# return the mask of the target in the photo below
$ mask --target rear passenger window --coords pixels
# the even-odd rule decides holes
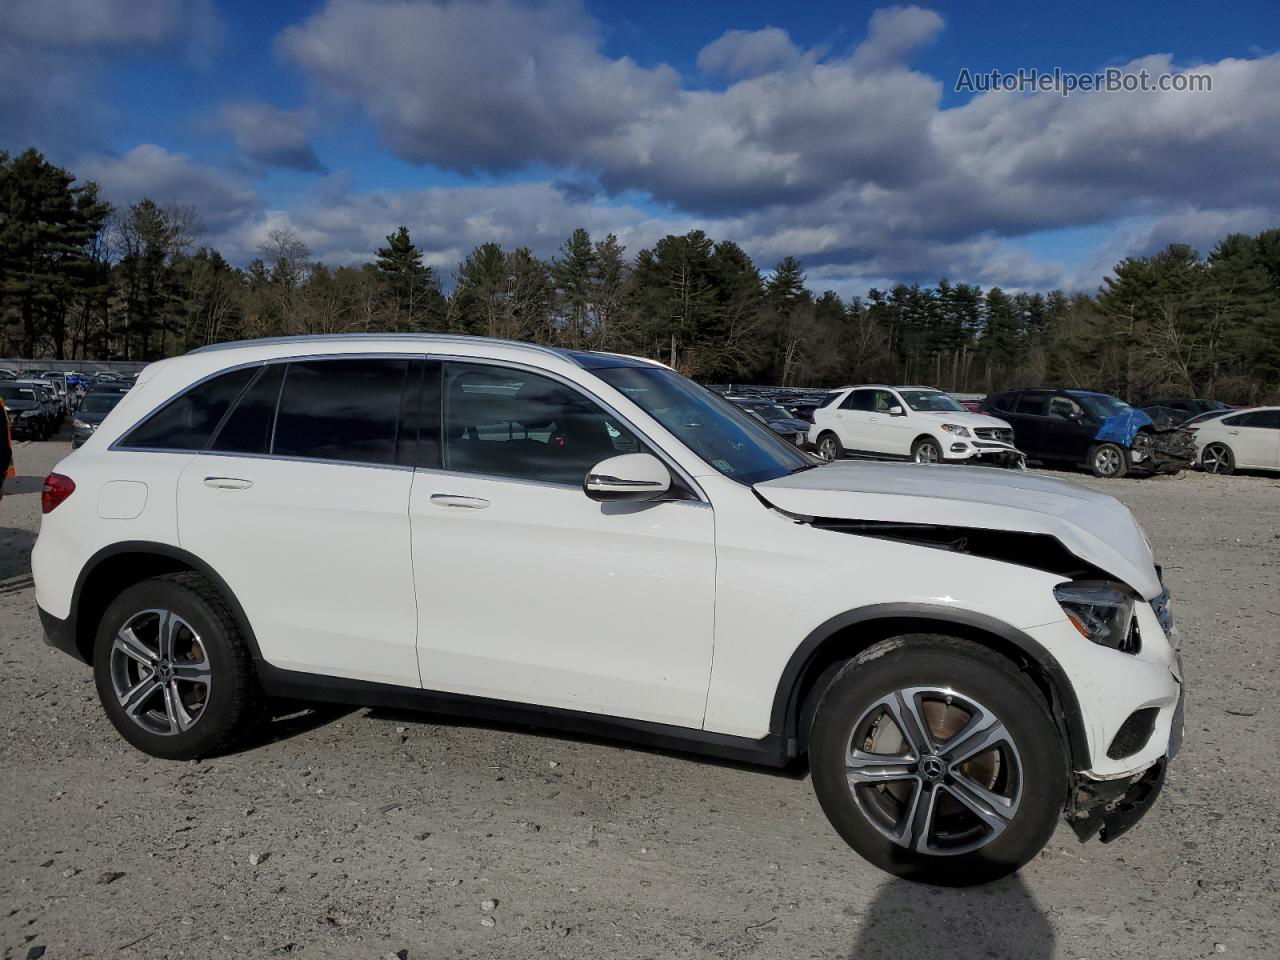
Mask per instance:
[[[284,371],[284,364],[271,364],[262,369],[261,374],[244,393],[208,448],[217,452],[251,454],[265,454],[270,451],[272,430],[275,418],[277,402]]]
[[[402,392],[410,360],[359,358],[292,362],[288,365],[279,401],[272,453],[276,455],[376,464],[395,464]]]
[[[120,445],[128,449],[139,449],[196,451],[203,449],[225,414],[240,393],[258,371],[258,367],[247,367],[217,376],[198,384],[172,400],[128,433]]]
[[[842,409],[850,410],[865,411],[869,412],[875,409],[875,390],[854,390],[841,405]]]
[[[1048,396],[1044,394],[1023,394],[1018,399],[1015,412],[1021,414],[1044,416],[1047,411],[1047,402]]]

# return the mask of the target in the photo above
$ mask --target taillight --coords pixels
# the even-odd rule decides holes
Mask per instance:
[[[71,495],[76,489],[74,481],[65,475],[51,472],[46,478],[42,488],[41,505],[42,513],[47,514],[51,512]]]

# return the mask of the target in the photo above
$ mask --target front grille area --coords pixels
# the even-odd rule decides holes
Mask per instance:
[[[981,428],[975,428],[975,434],[978,438],[1012,444],[1014,435],[1011,429],[983,427]]]
[[[1159,712],[1158,708],[1145,708],[1136,711],[1127,718],[1113,739],[1107,750],[1107,756],[1114,760],[1120,760],[1132,755],[1146,746],[1153,733],[1156,719]]]

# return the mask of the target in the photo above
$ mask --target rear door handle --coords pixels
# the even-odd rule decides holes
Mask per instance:
[[[430,496],[430,502],[437,507],[456,508],[481,509],[486,508],[490,505],[490,501],[482,498],[444,493],[435,493]]]
[[[205,478],[203,482],[208,487],[218,489],[242,490],[251,488],[254,484],[251,480],[239,478],[210,476]]]

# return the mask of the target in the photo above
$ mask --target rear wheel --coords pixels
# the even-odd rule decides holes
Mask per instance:
[[[254,673],[250,651],[226,603],[208,581],[194,573],[180,573],[148,580],[128,588],[109,606],[100,623],[94,650],[95,680],[100,701],[110,720],[125,739],[147,754],[168,759],[194,759],[224,749],[250,729],[261,716],[264,701]]]
[[[1040,851],[1052,835],[1067,798],[1068,783],[1064,747],[1040,693],[1009,661],[971,642],[939,635],[909,635],[883,641],[843,666],[819,698],[812,725],[810,759],[815,792],[832,825],[859,854],[886,871],[912,880],[951,885],[984,883],[1017,870]]]
[[[1201,466],[1204,471],[1215,474],[1228,475],[1234,472],[1234,457],[1229,447],[1222,443],[1212,443],[1204,448],[1201,459]]]
[[[1126,458],[1124,452],[1118,445],[1110,443],[1103,443],[1094,447],[1090,454],[1089,463],[1094,475],[1101,478],[1110,478],[1115,479],[1125,476],[1127,468]]]
[[[942,461],[942,453],[939,444],[931,438],[921,438],[914,443],[912,450],[912,459],[917,463],[934,464]]]
[[[824,460],[831,461],[843,458],[844,454],[844,449],[837,435],[830,431],[825,431],[819,436],[817,447],[819,457]]]

